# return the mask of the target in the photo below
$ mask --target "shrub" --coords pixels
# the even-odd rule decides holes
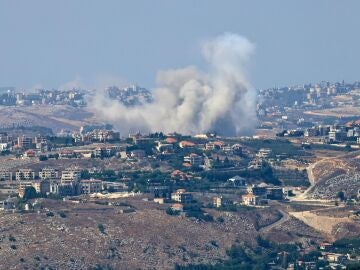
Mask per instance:
[[[53,217],[54,215],[54,213],[52,212],[47,212],[46,215],[48,217]]]
[[[25,201],[36,198],[38,197],[35,188],[31,186],[32,187],[26,187],[25,190],[23,198],[24,202]]]
[[[210,243],[212,245],[215,247],[218,247],[218,245],[216,241],[215,240],[211,240]]]
[[[217,221],[221,223],[222,223],[226,220],[224,218],[220,216],[220,217],[217,218]]]
[[[173,209],[169,207],[169,208],[166,209],[166,213],[169,215],[173,215],[176,216],[180,214],[180,211],[176,210],[173,210]]]
[[[9,241],[14,242],[16,242],[16,238],[14,236],[10,235],[9,237]]]
[[[102,224],[98,224],[98,228],[100,232],[100,233],[105,234],[106,234],[104,225]]]

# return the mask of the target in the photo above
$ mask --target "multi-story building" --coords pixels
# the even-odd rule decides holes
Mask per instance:
[[[93,151],[94,157],[109,157],[114,156],[116,152],[115,147],[111,147],[109,146],[107,147],[98,147]]]
[[[256,196],[262,197],[266,197],[267,191],[266,187],[258,186],[252,185],[254,186],[252,186],[248,188],[248,192],[254,194]]]
[[[237,175],[233,177],[227,180],[229,181],[227,182],[231,183],[232,186],[237,187],[245,187],[246,185],[246,179]]]
[[[62,170],[61,180],[61,184],[75,184],[79,182],[81,175],[81,171],[78,169],[74,169],[70,168],[63,171]]]
[[[258,197],[251,193],[249,193],[247,194],[242,196],[242,199],[244,204],[249,206],[252,205],[257,205],[258,203]]]
[[[0,135],[0,143],[8,143],[12,141],[12,137],[10,136],[5,132],[1,132]]]
[[[22,136],[18,137],[18,143],[17,143],[19,147],[24,149],[28,149],[32,148],[33,144],[33,139],[30,137],[25,136]]]
[[[18,193],[20,197],[23,197],[25,193],[26,188],[29,187],[33,187],[37,193],[40,193],[41,189],[41,181],[37,180],[33,180],[31,181],[21,181],[19,184]]]
[[[304,132],[304,136],[307,137],[313,137],[318,135],[318,130],[314,127],[310,128],[307,128]]]
[[[329,140],[333,142],[340,142],[346,139],[347,135],[347,132],[346,131],[338,130],[333,130],[329,131]]]
[[[214,141],[206,143],[205,148],[207,150],[218,150],[220,149],[225,145],[224,142],[220,141]]]
[[[328,134],[330,130],[330,126],[326,126],[320,125],[318,127],[319,134],[320,136],[324,136],[328,135]]]
[[[58,184],[58,193],[63,196],[70,196],[77,195],[78,193],[77,185],[73,183],[63,183],[60,182],[59,186]]]
[[[203,158],[200,156],[194,153],[190,154],[189,156],[185,156],[184,158],[184,162],[188,163],[195,167],[198,167],[203,164]]]
[[[229,205],[233,204],[232,203],[232,201],[228,199],[226,199],[221,196],[218,196],[213,198],[213,205],[218,208]]]
[[[20,181],[33,180],[35,179],[35,171],[30,169],[19,169],[16,173],[16,181]]]
[[[91,179],[87,180],[81,180],[80,183],[80,192],[83,194],[100,193],[103,188],[102,182],[103,181],[94,179]]]
[[[11,144],[9,143],[0,143],[0,151],[2,152],[7,151],[11,149]]]
[[[171,199],[174,201],[186,204],[187,203],[191,203],[193,199],[192,194],[187,192],[183,189],[178,189],[176,192],[172,193],[171,194]]]
[[[109,130],[100,129],[96,129],[92,131],[87,133],[85,137],[88,139],[86,140],[103,142],[111,141],[115,141],[120,139],[120,133]]]
[[[11,181],[12,179],[12,172],[10,171],[4,170],[0,170],[0,181]]]
[[[43,153],[47,151],[49,151],[49,146],[47,142],[45,141],[40,142],[36,143],[35,147],[38,152],[42,152]]]
[[[40,180],[41,179],[57,179],[59,178],[59,174],[58,170],[57,170],[53,168],[43,168],[39,173]]]
[[[279,187],[268,187],[267,190],[267,198],[271,200],[282,200],[284,197],[284,192],[283,188]]]
[[[261,148],[256,155],[257,158],[264,159],[269,158],[269,157],[271,153],[271,149],[263,148]]]
[[[40,192],[43,194],[58,194],[59,192],[59,181],[51,179],[44,179],[46,180],[42,180],[40,184]]]

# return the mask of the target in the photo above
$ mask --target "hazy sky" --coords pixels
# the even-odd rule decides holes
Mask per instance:
[[[148,87],[154,87],[157,70],[194,65],[206,68],[199,49],[201,43],[205,40],[226,32],[231,32],[245,36],[257,45],[250,72],[251,81],[255,87],[267,87],[326,80],[334,81],[344,79],[350,81],[360,80],[358,69],[360,61],[360,21],[359,17],[360,1],[316,0],[284,1],[239,1],[181,0],[177,1],[167,0],[122,1],[118,0],[61,0],[56,1],[42,0],[0,0],[0,86],[33,87],[37,85],[52,88],[74,80],[90,85],[109,79],[120,78]]]

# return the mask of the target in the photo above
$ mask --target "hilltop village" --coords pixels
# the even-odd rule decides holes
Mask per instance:
[[[260,90],[257,111],[259,122],[254,136],[230,137],[215,132],[193,135],[157,132],[137,132],[122,134],[109,124],[100,124],[88,110],[86,96],[92,94],[84,90],[43,90],[35,94],[18,93],[15,89],[7,89],[2,96],[0,115],[12,112],[18,113],[18,118],[4,117],[6,123],[0,123],[0,218],[2,226],[0,236],[0,252],[3,256],[12,255],[7,264],[22,267],[56,269],[65,267],[98,269],[127,268],[219,269],[225,265],[246,269],[247,265],[259,265],[260,269],[345,269],[358,266],[360,258],[360,208],[360,177],[358,173],[360,166],[360,120],[358,114],[359,83],[324,83]],[[136,85],[122,89],[113,86],[107,89],[108,96],[128,106],[137,106],[152,101],[151,92]],[[36,110],[40,108],[47,113],[39,120]],[[63,251],[62,257],[54,251],[54,244]],[[27,122],[22,112],[28,112],[32,120]],[[85,251],[90,248],[95,255],[90,258]],[[156,238],[163,231],[167,241]],[[53,121],[61,123],[61,127],[53,128]],[[35,243],[40,241],[43,245],[35,250]],[[29,236],[28,227],[37,227]],[[57,109],[46,110],[50,105]],[[65,246],[72,247],[71,253]]]

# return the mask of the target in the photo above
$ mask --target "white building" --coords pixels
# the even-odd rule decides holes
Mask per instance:
[[[30,169],[19,169],[16,173],[16,181],[20,181],[33,180],[35,179],[35,171]]]
[[[258,203],[258,197],[251,193],[249,193],[247,194],[242,196],[242,198],[244,205],[251,206],[257,205]]]
[[[198,167],[203,164],[203,158],[200,156],[194,153],[190,154],[189,156],[185,156],[184,158],[184,162],[186,162],[192,165],[193,166]]]
[[[101,192],[103,188],[102,182],[103,181],[94,179],[91,179],[87,180],[81,180],[80,183],[80,190],[82,194],[86,194],[97,193]]]
[[[10,149],[10,144],[8,143],[0,143],[0,151],[5,151]]]
[[[59,178],[59,174],[58,170],[57,170],[53,168],[43,168],[39,173],[40,180],[41,179],[57,179]]]
[[[271,149],[263,148],[261,148],[256,155],[256,157],[261,159],[265,159],[269,157],[271,153]]]
[[[172,193],[171,194],[171,198],[172,200],[177,202],[186,204],[187,203],[191,203],[191,202],[193,198],[191,193],[186,192],[186,190],[182,189],[178,189],[176,192]]]
[[[61,184],[72,184],[76,183],[80,180],[81,176],[81,171],[77,169],[73,169],[69,168],[71,169],[67,169],[63,171],[62,170],[61,180]]]
[[[12,172],[5,170],[0,170],[0,181],[11,181],[12,179]]]

